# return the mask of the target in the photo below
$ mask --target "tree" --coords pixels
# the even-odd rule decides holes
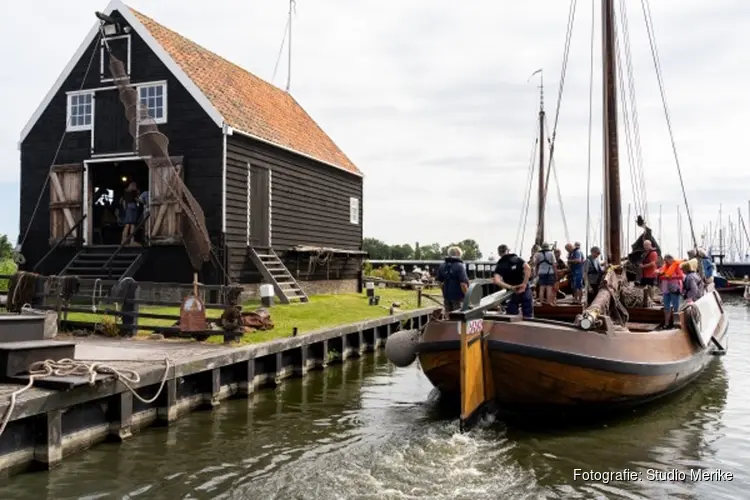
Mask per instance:
[[[408,244],[401,245],[394,245],[390,247],[390,260],[410,260],[414,258],[414,249]]]
[[[369,258],[375,260],[385,260],[390,258],[390,246],[381,240],[374,238],[363,238],[363,250],[368,253]]]
[[[444,255],[439,244],[440,243],[432,243],[432,244],[420,247],[421,258],[425,260],[440,260]]]
[[[12,259],[14,249],[7,236],[8,235],[0,235],[0,260]]]
[[[456,246],[462,249],[463,255],[462,259],[469,261],[475,260],[479,260],[482,258],[482,254],[476,241],[472,239],[466,239],[458,243],[452,243],[442,248],[442,254],[446,256],[449,247]]]

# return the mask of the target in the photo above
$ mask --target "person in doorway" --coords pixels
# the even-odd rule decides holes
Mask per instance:
[[[138,199],[138,190],[135,182],[131,182],[123,194],[121,204],[124,212],[123,223],[124,224],[121,243],[123,245],[127,244],[133,235],[133,232],[138,221],[139,214],[137,201]]]
[[[150,191],[146,190],[140,194],[138,198],[138,202],[143,206],[143,214],[146,215],[149,211],[149,192]]]
[[[444,308],[446,312],[450,312],[460,309],[463,302],[469,286],[469,281],[465,265],[462,260],[462,250],[456,246],[448,248],[448,255],[445,260],[438,269],[437,280],[441,285],[444,302]]]
[[[683,293],[682,295],[686,302],[686,304],[691,304],[704,295],[704,283],[700,276],[697,272],[698,268],[698,261],[695,259],[691,259],[681,264],[681,269],[685,276],[683,284]]]
[[[587,294],[587,304],[591,304],[591,303],[598,292],[600,283],[603,276],[603,271],[600,260],[601,252],[598,246],[594,246],[590,248],[590,253],[584,264],[584,274],[586,277],[587,286],[586,290]]]
[[[535,267],[535,272],[538,279],[537,283],[539,287],[539,301],[544,304],[556,305],[556,290],[555,286],[557,274],[557,268],[554,255],[552,251],[549,243],[543,243],[539,251],[534,256],[533,262]]]
[[[498,287],[509,290],[514,292],[507,304],[506,308],[506,312],[511,315],[518,315],[520,307],[524,319],[533,319],[533,297],[529,282],[531,275],[531,267],[521,258],[510,252],[507,245],[502,244],[498,248],[498,253],[499,259],[496,265],[493,276],[493,281]]]
[[[656,273],[658,278],[663,300],[664,316],[664,328],[669,329],[674,328],[674,315],[679,310],[680,298],[682,294],[684,275],[680,267],[681,262],[674,259],[672,255],[668,254],[663,256],[664,264]]]
[[[568,253],[567,260],[571,285],[571,289],[573,293],[573,302],[576,304],[582,304],[583,282],[583,270],[584,256],[580,249],[580,243],[576,243],[577,247],[570,243],[567,243],[565,247]]]

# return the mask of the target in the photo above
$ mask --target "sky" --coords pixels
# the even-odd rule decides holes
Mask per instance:
[[[517,250],[532,148],[536,135],[539,100],[539,76],[528,79],[535,70],[543,68],[546,112],[550,131],[554,125],[569,4],[560,0],[527,0],[523,2],[472,1],[459,4],[448,0],[383,2],[371,0],[297,0],[293,29],[291,93],[365,174],[363,212],[364,234],[391,243],[447,243],[473,237],[486,256],[502,242]],[[718,224],[721,204],[725,223],[737,221],[740,207],[747,225],[750,174],[743,151],[744,115],[750,107],[750,56],[743,36],[750,21],[750,3],[737,0],[660,0],[652,2],[651,13],[676,147],[696,236]],[[18,233],[19,154],[17,144],[22,129],[93,24],[95,10],[103,10],[108,1],[77,0],[73,2],[36,0],[5,5],[0,41],[0,91],[7,96],[0,125],[0,194],[3,206],[0,231],[15,239]],[[568,239],[598,245],[602,186],[601,42],[599,2],[595,1],[593,107],[589,108],[589,86],[592,1],[580,0],[577,5],[557,128],[554,156],[563,208],[561,212],[554,180],[548,191],[546,240],[561,243]],[[285,55],[274,74],[288,13],[288,1],[198,0],[130,0],[129,5],[263,78],[284,87],[288,66]],[[627,23],[640,131],[640,150],[650,226],[660,231],[663,248],[678,252],[678,205],[683,223],[682,249],[690,247],[689,226],[639,0],[627,1]],[[624,130],[620,133],[623,214],[636,215]],[[522,252],[528,253],[536,228],[535,194],[530,204]],[[589,110],[593,114],[590,193],[587,197]],[[589,238],[586,229],[587,201],[591,211]],[[627,224],[632,240],[635,224]],[[563,210],[569,231],[563,229]]]

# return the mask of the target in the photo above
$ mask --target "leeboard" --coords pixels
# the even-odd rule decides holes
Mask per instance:
[[[461,351],[460,369],[461,373],[461,423],[462,429],[466,422],[472,418],[487,400],[485,365],[485,357],[483,335],[484,323],[481,319],[465,320],[460,323]]]

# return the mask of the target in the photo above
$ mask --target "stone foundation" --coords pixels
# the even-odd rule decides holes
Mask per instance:
[[[309,296],[331,294],[337,294],[358,293],[358,279],[350,279],[348,280],[329,280],[307,281],[299,280],[298,283],[306,294]],[[260,283],[254,284],[241,284],[244,290],[241,296],[243,301],[246,300],[260,299],[259,291]]]
[[[139,287],[137,298],[141,300],[159,301],[180,302],[186,296],[192,292],[192,285],[182,285],[171,283],[160,284],[156,283],[144,283]],[[357,279],[343,280],[297,281],[308,296],[328,294],[335,294],[358,293],[358,283]],[[242,300],[260,299],[259,291],[260,287],[259,283],[253,284],[241,284],[244,290],[241,296]],[[202,299],[211,303],[215,303],[219,300],[218,293],[214,292],[217,296],[213,298],[203,295]]]

